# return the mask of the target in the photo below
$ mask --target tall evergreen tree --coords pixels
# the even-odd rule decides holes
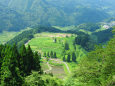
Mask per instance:
[[[48,51],[47,53],[47,57],[50,57],[50,55]]]
[[[52,57],[57,58],[56,53],[57,52],[54,52],[54,56]]]
[[[76,62],[76,56],[74,51],[72,54],[72,61],[75,62]]]
[[[63,61],[65,62],[66,61],[65,56],[64,54]]]
[[[21,86],[23,82],[23,81],[20,75],[19,69],[18,69],[16,60],[15,56],[17,56],[14,50],[12,49],[14,48],[9,47],[11,48],[6,48],[5,51],[5,57],[4,57],[1,69],[1,85],[4,86]]]
[[[25,74],[27,70],[27,52],[24,44],[23,44],[20,49],[20,57],[21,55],[20,60],[20,67],[19,67],[21,71],[23,76],[24,76],[24,72]]]
[[[65,50],[69,50],[69,45],[66,41],[65,43],[65,47],[64,45]]]
[[[27,61],[26,59],[27,63],[27,66],[26,64],[27,68],[26,72],[30,73],[33,68],[34,70],[34,65],[35,63],[34,62],[33,53],[31,48],[29,44],[27,50]]]
[[[53,51],[51,51],[50,56],[52,59],[53,57]]]
[[[40,72],[38,73],[41,73],[41,69],[40,60],[40,55],[39,57],[38,52],[35,52],[34,55],[34,62],[35,66],[34,69],[38,71]]]
[[[70,62],[71,57],[69,53],[67,57],[67,62]]]
[[[46,53],[45,51],[43,56],[46,57]]]

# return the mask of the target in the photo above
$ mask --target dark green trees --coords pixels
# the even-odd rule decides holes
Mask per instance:
[[[40,75],[42,73],[40,63],[40,54],[39,56],[37,52],[33,53],[29,45],[28,46],[27,50],[23,44],[20,50],[20,53],[19,53],[15,44],[13,46],[9,46],[9,45],[2,46],[2,50],[0,45],[0,53],[1,51],[0,55],[1,59],[0,57],[0,80],[1,84],[0,85],[3,86],[22,86],[22,85],[24,82],[22,77],[24,77],[30,74],[32,70],[37,70]]]
[[[35,52],[34,55],[34,69],[38,71],[40,73],[41,73],[41,69],[40,62],[40,55],[39,57],[38,52]]]
[[[77,84],[75,84],[75,86],[80,85],[81,85],[81,86],[85,84],[87,86],[114,86],[115,84],[115,77],[114,79],[115,73],[115,52],[114,54],[115,50],[115,37],[111,39],[107,44],[108,45],[101,46],[97,46],[94,51],[92,51],[85,57],[79,62],[79,66],[77,68],[74,72],[73,77],[74,80],[73,80],[71,81],[75,81],[75,82],[79,80],[79,83]],[[75,79],[76,79],[78,80],[76,80]],[[80,83],[82,84],[79,84]]]
[[[65,57],[64,55],[63,59],[64,63],[66,61]]]
[[[45,51],[43,56],[46,57],[47,56],[46,53]]]
[[[34,57],[32,56],[34,56],[32,51],[30,47],[30,45],[28,45],[27,52],[27,58],[26,56],[27,60],[26,58],[27,65],[26,66],[27,68],[26,72],[30,73],[33,68],[34,70]]]
[[[72,54],[72,61],[75,62],[76,62],[76,56],[74,51]]]
[[[57,52],[54,52],[54,56],[52,57],[57,58],[56,53]]]
[[[70,62],[71,57],[69,53],[67,57],[67,62]]]
[[[47,57],[50,57],[50,55],[48,51],[47,53]]]
[[[3,59],[1,70],[1,85],[4,86],[21,86],[23,82],[21,77],[19,69],[17,65],[17,59],[16,61],[17,53],[12,49],[15,49],[8,46],[5,48],[4,54],[5,52],[5,55]]]
[[[66,41],[65,44],[64,48],[65,50],[69,50],[69,45]]]
[[[78,35],[75,39],[75,44],[81,45],[85,50],[89,51],[94,49],[94,44],[95,44],[94,40],[92,40],[90,36],[87,34],[82,34]]]
[[[22,72],[22,75],[25,75],[23,74],[27,72],[27,53],[26,49],[24,45],[22,45],[20,49],[20,56],[21,56],[19,60],[20,61],[19,65],[20,63],[19,67]]]
[[[53,51],[51,51],[50,56],[52,59],[53,57]]]

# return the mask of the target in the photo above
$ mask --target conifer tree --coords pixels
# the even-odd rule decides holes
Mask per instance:
[[[17,63],[18,68],[20,65],[20,56],[18,51],[17,48],[16,44],[14,44],[12,48],[15,53],[15,56]]]
[[[69,45],[66,41],[65,43],[65,47],[64,45],[65,50],[69,50]]]
[[[65,56],[64,54],[63,61],[65,62],[66,61]]]
[[[50,57],[49,52],[47,52],[47,57]]]
[[[39,74],[41,72],[41,68],[40,61],[40,57],[36,51],[34,54],[34,62],[35,66],[34,69],[38,71],[39,71]]]
[[[26,56],[27,66],[26,64],[27,68],[26,72],[30,73],[33,68],[34,70],[34,62],[33,53],[31,48],[29,44],[27,50],[27,58]]]
[[[52,57],[57,58],[56,53],[57,52],[54,52],[54,56]]]
[[[70,58],[70,54],[68,54],[67,58],[67,62],[70,62],[71,56]]]
[[[46,57],[46,53],[45,51],[43,56]]]
[[[13,48],[9,47],[11,48],[6,48],[5,51],[5,57],[4,57],[1,69],[1,85],[4,86],[21,86],[23,82],[22,77],[20,75],[19,68],[17,66],[16,57],[15,59],[16,54],[14,50],[13,52]]]
[[[72,54],[72,61],[75,62],[76,62],[76,56],[74,51]]]
[[[51,50],[50,57],[53,58],[53,52]]]
[[[24,72],[25,74],[27,70],[27,52],[25,46],[26,45],[22,45],[20,49],[20,57],[21,55],[19,62],[20,60],[20,67],[19,67],[21,71],[23,76],[24,76]]]

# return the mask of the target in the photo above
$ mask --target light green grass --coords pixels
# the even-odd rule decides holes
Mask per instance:
[[[20,33],[18,32],[9,32],[5,31],[1,33],[0,34],[0,44],[4,44],[5,43]]]
[[[30,30],[31,28],[29,28],[29,27],[25,29],[18,32],[11,31],[13,32],[9,31],[11,32],[5,31],[4,30],[1,34],[0,32],[0,44],[4,44],[8,41],[15,37],[17,35],[26,30]]]
[[[35,36],[35,38],[34,38],[31,40],[30,40],[29,44],[33,50],[37,51],[46,52],[52,52],[50,51],[56,52],[58,58],[61,58],[62,52],[64,48],[64,44],[66,40],[69,44],[70,50],[73,50],[73,44],[72,46],[75,37],[56,37],[57,41],[58,42],[54,43],[54,38],[52,37],[43,37],[43,34],[48,35],[48,34],[53,35],[56,33],[52,34],[54,33],[44,33],[40,34],[42,35],[41,37],[39,33],[39,38],[37,33]]]

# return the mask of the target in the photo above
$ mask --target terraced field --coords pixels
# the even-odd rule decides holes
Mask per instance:
[[[37,51],[41,53],[42,55],[42,60],[41,67],[42,65],[42,70],[47,73],[51,73],[55,76],[59,78],[64,79],[67,75],[71,73],[71,72],[77,64],[75,63],[67,63],[62,61],[63,55],[64,45],[66,41],[69,45],[69,50],[65,51],[68,53],[69,52],[74,52],[72,51],[76,52],[77,59],[75,60],[79,61],[81,58],[81,57],[85,56],[85,51],[78,45],[76,45],[76,51],[74,48],[73,43],[76,36],[77,35],[72,34],[58,33],[50,33],[46,32],[48,33],[41,33],[35,34],[33,39],[29,40],[27,44],[26,42],[26,47],[29,44],[31,47],[33,51]],[[43,57],[43,53],[46,53],[44,52],[48,53],[48,52],[50,53],[51,51],[56,52],[57,59],[50,59],[48,62],[47,59]],[[56,38],[56,42],[55,40]]]

